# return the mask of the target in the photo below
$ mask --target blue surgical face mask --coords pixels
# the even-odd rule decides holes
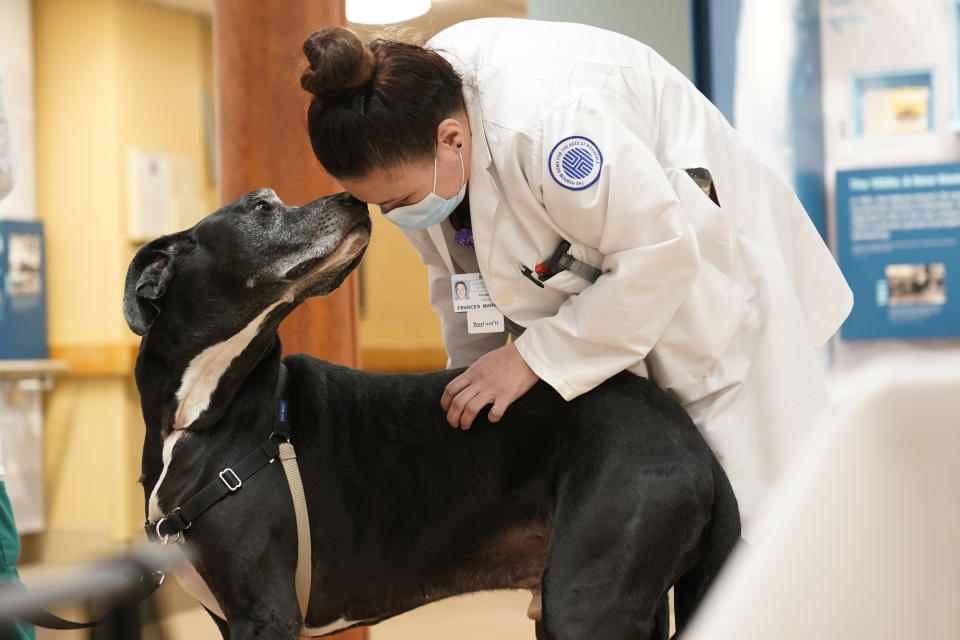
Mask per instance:
[[[458,149],[460,157],[462,178],[462,185],[458,193],[447,200],[436,193],[438,152],[435,156],[434,177],[433,189],[420,201],[413,204],[396,207],[383,214],[399,227],[415,229],[425,229],[446,219],[464,199],[467,186],[463,161],[462,152]]]

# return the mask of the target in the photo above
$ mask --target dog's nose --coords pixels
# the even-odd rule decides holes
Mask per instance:
[[[348,204],[358,204],[365,205],[366,203],[360,200],[348,192],[343,192],[343,196],[345,200]]]

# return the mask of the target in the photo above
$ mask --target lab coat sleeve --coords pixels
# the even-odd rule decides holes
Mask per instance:
[[[470,334],[467,330],[466,314],[457,314],[453,309],[451,282],[451,274],[429,236],[425,230],[401,229],[404,235],[417,251],[422,261],[428,268],[430,299],[431,306],[440,318],[442,339],[448,356],[447,368],[456,368],[470,365],[483,355],[505,344],[507,335],[500,333]]]
[[[11,131],[5,103],[2,91],[2,84],[0,84],[0,201],[13,190],[14,182],[13,157],[13,149],[11,135]]]
[[[535,320],[515,343],[518,351],[535,373],[568,400],[588,391],[606,379],[644,359],[690,291],[700,266],[697,238],[663,169],[650,149],[650,126],[619,98],[606,92],[594,91],[574,95],[543,113],[539,141],[535,141],[528,183],[542,203],[547,214],[566,240],[596,249],[602,254],[601,275],[594,283],[563,301],[556,315]],[[598,180],[586,188],[572,189],[552,172],[551,155],[556,163],[555,146],[572,135],[588,139],[603,156]],[[574,274],[562,273],[557,278],[572,278]]]

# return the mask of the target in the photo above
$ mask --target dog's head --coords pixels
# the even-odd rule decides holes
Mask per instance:
[[[371,225],[366,204],[345,193],[328,196],[299,207],[287,207],[270,188],[253,191],[204,218],[190,229],[159,238],[139,248],[127,271],[122,311],[132,331],[142,336],[164,325],[186,340],[202,332],[210,341],[234,334],[269,309],[277,322],[307,297],[325,295],[333,291],[358,264],[369,240]]]

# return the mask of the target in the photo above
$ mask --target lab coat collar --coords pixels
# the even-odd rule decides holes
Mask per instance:
[[[471,129],[471,177],[469,191],[471,217],[474,222],[474,235],[476,252],[481,273],[486,272],[492,245],[491,231],[493,218],[499,205],[493,171],[492,157],[489,149],[475,72],[471,70],[460,74],[464,82],[464,98]],[[482,223],[485,218],[488,224]]]
[[[438,51],[450,63],[461,78],[463,85],[462,92],[471,132],[471,170],[468,191],[472,217],[475,221],[485,217],[487,224],[474,225],[474,235],[478,261],[481,273],[486,272],[492,241],[490,230],[493,215],[498,207],[496,183],[492,174],[492,157],[486,137],[484,116],[481,105],[477,69],[481,52],[476,48],[469,50],[461,45],[456,53],[442,49]],[[442,241],[441,233],[431,233],[430,236],[442,256],[446,248],[438,246]]]
[[[463,96],[470,127],[472,151],[471,156],[471,174],[474,167],[485,170],[489,169],[492,159],[487,142],[484,127],[484,122],[477,83],[476,74],[473,70],[463,67],[459,68],[455,62],[451,61],[454,65],[455,70],[460,74],[463,82]]]
[[[477,75],[477,70],[481,64],[482,50],[476,43],[468,40],[458,41],[456,50],[445,49],[442,38],[439,42],[432,40],[425,44],[426,48],[433,50],[449,62],[462,81],[462,93],[470,125],[472,140],[472,150],[471,159],[472,167],[487,169],[492,161],[484,131],[484,122],[480,104]]]

